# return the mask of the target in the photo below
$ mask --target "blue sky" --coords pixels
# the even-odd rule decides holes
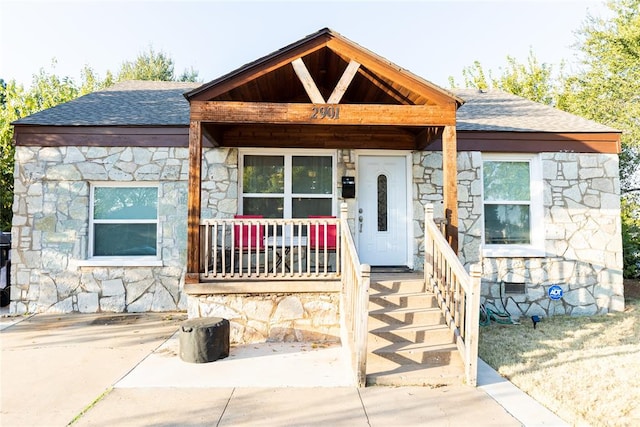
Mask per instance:
[[[524,63],[531,48],[539,60],[557,66],[563,59],[571,68],[576,61],[576,50],[571,48],[577,39],[575,32],[585,21],[587,14],[598,16],[607,12],[603,1],[520,0],[484,1],[293,1],[285,2],[263,1],[90,1],[0,0],[0,78],[30,85],[32,76],[41,68],[79,81],[81,68],[88,64],[103,78],[107,70],[116,72],[124,60],[133,60],[150,46],[174,58],[176,75],[191,66],[198,71],[200,80],[209,81],[320,29],[328,27],[395,63],[441,86],[448,87],[448,77],[453,76],[461,83],[461,70],[478,59],[486,68],[496,71],[506,63],[505,57],[509,54]]]

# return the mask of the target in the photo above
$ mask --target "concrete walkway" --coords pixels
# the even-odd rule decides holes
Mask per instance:
[[[53,426],[76,425],[239,426],[384,426],[441,425],[508,426],[563,425],[562,421],[498,376],[491,377],[492,370],[485,365],[480,372],[481,386],[477,388],[461,386],[432,389],[419,387],[371,387],[359,389],[348,382],[346,358],[342,347],[291,343],[279,343],[232,347],[230,357],[212,363],[192,364],[179,360],[176,332],[185,314],[148,314],[120,315],[38,315],[27,318],[0,318],[2,355],[0,426],[32,425]]]

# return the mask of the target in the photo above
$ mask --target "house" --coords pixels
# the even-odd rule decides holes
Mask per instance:
[[[393,64],[326,28],[206,84],[166,82],[125,82],[15,121],[16,158],[11,312],[131,312],[188,310],[190,316],[217,316],[235,319],[234,341],[337,339],[340,332],[342,278],[348,274],[342,254],[352,249],[348,240],[334,239],[333,246],[327,245],[332,233],[348,234],[361,264],[424,271],[425,254],[425,206],[431,205],[449,244],[468,271],[473,264],[481,265],[481,301],[514,316],[605,313],[624,309],[618,166],[620,131],[499,91],[445,90]],[[312,235],[326,243],[319,248],[311,248]]]

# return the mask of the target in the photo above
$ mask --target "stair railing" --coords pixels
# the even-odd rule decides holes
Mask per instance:
[[[342,340],[343,345],[349,351],[352,370],[354,374],[354,379],[358,387],[364,387],[366,383],[366,368],[367,346],[369,292],[371,269],[369,265],[360,263],[353,239],[350,231],[347,219],[347,204],[343,202],[341,206],[340,219],[342,232],[340,235],[342,251],[342,284],[343,288],[341,304]]]
[[[438,304],[443,313],[446,323],[454,333],[456,338],[456,344],[464,362],[466,380],[469,385],[476,386],[477,380],[478,337],[479,327],[480,285],[481,268],[478,264],[471,265],[469,274],[440,231],[433,218],[433,205],[429,204],[425,206],[425,258],[424,271],[426,285],[435,293]]]

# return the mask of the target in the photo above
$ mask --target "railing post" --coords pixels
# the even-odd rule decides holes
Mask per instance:
[[[470,268],[471,283],[470,290],[470,295],[467,295],[467,305],[466,310],[467,316],[466,320],[465,347],[467,351],[465,369],[468,384],[475,387],[477,384],[477,364],[478,352],[479,330],[479,318],[480,292],[482,268],[480,264],[473,264]]]
[[[341,222],[340,227],[338,227],[340,243],[340,249],[339,253],[340,259],[340,269],[336,268],[338,271],[342,270],[342,274],[346,274],[344,270],[346,263],[346,256],[347,246],[346,241],[343,237],[343,233],[349,232],[348,222],[348,204],[344,202],[340,204],[340,213],[339,217]],[[335,261],[338,262],[338,260]]]
[[[366,364],[367,354],[368,318],[369,292],[371,272],[371,267],[367,264],[361,264],[361,276],[362,280],[358,295],[356,296],[358,317],[356,320],[356,345],[358,358],[357,361],[357,377],[358,387],[366,387]]]
[[[424,228],[424,245],[425,257],[423,271],[424,275],[425,285],[430,287],[432,284],[431,280],[434,276],[435,271],[434,268],[434,249],[427,225],[427,221],[433,222],[433,214],[434,208],[433,204],[430,203],[425,205],[424,209],[425,211],[424,221],[425,221],[423,228]],[[426,266],[429,265],[431,270],[429,271]],[[427,277],[430,272],[431,277]]]

